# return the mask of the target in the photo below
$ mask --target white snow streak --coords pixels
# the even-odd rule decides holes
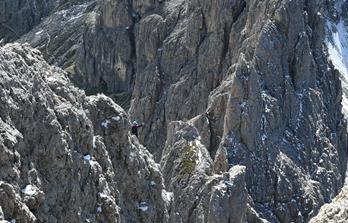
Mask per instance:
[[[27,195],[31,196],[35,194],[36,194],[36,190],[32,185],[28,185],[23,189],[21,191],[22,193]]]
[[[84,156],[84,160],[89,161],[91,160],[91,156],[88,154]]]
[[[138,209],[144,212],[148,211],[149,209],[149,207],[146,202],[141,202],[138,207]]]
[[[101,126],[105,128],[108,128],[108,124],[110,124],[110,121],[106,119],[106,120],[101,123]]]
[[[329,58],[332,62],[335,67],[341,74],[341,81],[343,90],[342,103],[342,111],[346,118],[348,118],[348,34],[348,27],[344,23],[342,17],[339,22],[336,24],[330,21],[327,22],[328,35],[326,38],[326,44],[328,48]],[[343,1],[337,1],[335,6],[339,14],[341,13]],[[348,172],[347,170],[345,180],[345,185],[348,185]]]
[[[343,112],[347,118],[348,116],[348,92],[345,92],[348,88],[348,42],[347,35],[348,27],[346,27],[342,19],[336,24],[330,21],[327,22],[328,34],[326,39],[326,43],[328,48],[329,58],[332,62],[335,67],[341,74],[342,86],[344,91],[342,102]],[[336,5],[336,9],[337,8],[339,12],[341,5],[339,1]]]
[[[94,150],[97,146],[96,145],[96,136],[93,136],[93,144],[92,142],[93,145]]]
[[[163,189],[162,192],[162,197],[164,201],[168,204],[170,204],[171,201],[174,197],[174,193],[172,192],[167,192],[167,191]]]
[[[121,117],[119,116],[115,116],[117,117],[112,117],[112,120],[119,121],[121,120]]]

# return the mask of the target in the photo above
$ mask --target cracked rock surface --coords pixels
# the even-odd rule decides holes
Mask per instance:
[[[1,102],[0,127],[0,219],[10,222],[159,222],[244,222],[248,218],[247,209],[248,196],[245,178],[245,166],[235,166],[223,174],[213,174],[213,162],[206,147],[199,141],[197,129],[191,123],[179,122],[172,122],[164,155],[160,165],[155,163],[152,155],[141,145],[136,137],[130,135],[130,123],[128,114],[109,98],[103,95],[87,96],[83,92],[72,85],[64,71],[49,65],[44,61],[40,51],[33,49],[27,45],[8,44],[0,48],[0,77],[1,83],[0,98]]]
[[[261,1],[253,0],[199,1],[142,1],[130,2],[110,0],[102,2],[94,21],[84,35],[85,41],[78,66],[85,71],[85,81],[92,86],[98,85],[108,92],[127,92],[132,89],[129,113],[132,118],[145,123],[140,135],[140,140],[154,156],[156,161],[163,161],[169,141],[168,132],[173,121],[190,120],[197,129],[201,144],[208,150],[211,159],[207,164],[212,165],[212,172],[218,174],[228,171],[234,165],[246,166],[246,186],[256,212],[264,218],[272,222],[305,222],[315,215],[321,205],[331,200],[340,190],[343,184],[346,167],[347,155],[346,123],[341,111],[342,92],[339,74],[328,60],[325,43],[325,8],[327,3],[323,1]]]
[[[110,99],[102,95],[86,97],[84,93],[71,85],[64,72],[58,68],[50,67],[42,58],[39,51],[25,46],[14,44],[0,48],[0,77],[1,81],[0,102],[0,164],[1,168],[0,179],[0,204],[2,218],[10,221],[14,219],[19,222],[164,222],[167,218],[167,202],[161,197],[164,190],[163,179],[158,165],[154,162],[151,154],[141,146],[136,138],[132,137],[129,132],[130,124],[127,113]]]
[[[310,223],[319,223],[340,222],[347,222],[348,220],[348,187],[346,186],[344,187],[343,187],[340,193],[335,197],[331,203],[323,205],[320,210],[317,216],[316,216],[310,220]]]

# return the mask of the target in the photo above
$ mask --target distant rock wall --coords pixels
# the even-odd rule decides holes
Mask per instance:
[[[4,0],[0,2],[0,41],[4,42],[8,42],[20,38],[20,36],[27,32],[36,25],[40,23],[42,18],[48,15],[55,6],[58,0]]]
[[[71,1],[66,3],[62,2],[46,17],[40,23],[16,41],[22,43],[28,43],[33,47],[39,49],[48,63],[58,66],[68,71],[72,79],[78,79],[76,72],[76,54],[82,43],[82,35],[86,27],[86,22],[92,17],[96,3],[95,1],[83,0]]]
[[[84,88],[93,89],[106,93],[121,93],[123,92],[130,93],[133,85],[134,71],[134,52],[133,43],[134,39],[131,32],[133,25],[133,19],[126,1],[101,1],[95,15],[89,22],[83,38],[83,44],[81,48],[79,60],[77,62],[77,67],[79,71],[84,76],[81,78]]]
[[[154,155],[156,160],[160,160],[164,151],[169,123],[176,120],[190,120],[196,127],[201,137],[201,141],[214,160],[213,166],[216,173],[224,172],[234,165],[246,165],[246,184],[258,213],[271,222],[306,222],[323,203],[328,201],[338,193],[343,184],[347,153],[346,123],[341,112],[342,90],[338,73],[327,59],[325,43],[325,21],[323,16],[326,3],[321,1],[258,1],[254,0],[214,1],[136,1],[130,2],[110,0],[100,4],[100,13],[96,15],[94,23],[85,34],[85,43],[79,68],[88,70],[85,77],[87,85],[103,84],[109,92],[125,90],[116,86],[121,83],[129,89],[134,84],[130,109],[131,118],[145,123],[139,139]],[[112,45],[99,44],[96,40],[106,40],[112,38]],[[117,71],[120,63],[124,69]]]

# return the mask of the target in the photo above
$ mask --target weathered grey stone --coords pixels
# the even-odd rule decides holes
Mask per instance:
[[[245,181],[245,175],[246,169],[242,166],[234,166],[224,173],[220,175],[212,175],[212,161],[206,147],[200,142],[200,138],[196,129],[188,123],[182,122],[173,122],[169,124],[167,140],[165,148],[162,155],[161,166],[167,190],[172,192],[171,214],[169,222],[246,222],[251,219],[247,215],[247,208],[248,196]],[[257,215],[255,219],[260,219]]]
[[[78,79],[76,68],[77,53],[82,43],[82,36],[86,28],[87,22],[90,18],[95,13],[96,1],[92,0],[78,0],[68,2],[60,1],[59,3],[49,15],[43,19],[40,23],[27,33],[17,40],[17,42],[24,43],[28,42],[31,46],[40,50],[48,63],[58,66],[68,71],[72,79],[77,81]]]
[[[219,174],[227,171],[234,165],[246,165],[246,184],[252,200],[249,204],[256,214],[271,221],[292,222],[306,222],[323,203],[329,201],[342,187],[346,163],[346,125],[341,112],[341,88],[338,75],[327,60],[324,43],[325,34],[323,13],[316,13],[326,7],[327,3],[314,1],[270,1],[242,0],[213,2],[209,1],[142,1],[131,5],[115,0],[106,3],[115,5],[112,9],[102,9],[96,20],[109,21],[100,27],[114,27],[113,35],[117,36],[124,26],[129,25],[130,40],[113,47],[117,54],[125,55],[124,49],[131,50],[136,56],[129,60],[134,69],[128,77],[132,80],[123,86],[132,86],[132,97],[129,111],[131,118],[145,123],[138,139],[154,154],[156,160],[166,160],[164,150],[168,148],[169,123],[178,120],[191,120],[197,128],[200,141],[215,160],[209,169]],[[110,53],[101,54],[100,50],[90,54],[97,59],[92,62],[85,60],[81,67],[92,65],[107,67],[99,70],[113,70],[115,62],[107,63],[97,61]],[[85,33],[85,49],[89,49],[89,42],[97,40],[104,31],[94,29],[95,33]],[[118,85],[121,73],[108,71],[94,77],[106,75],[115,78],[110,82],[106,80],[106,85]],[[116,13],[121,7],[129,10]],[[174,177],[178,174],[168,168]],[[118,88],[110,91],[120,92]]]
[[[0,157],[1,170],[0,177],[0,204],[5,219],[9,221],[13,219],[19,222],[159,222],[165,222],[168,218],[168,202],[161,196],[165,190],[161,173],[151,154],[139,144],[138,140],[129,134],[130,124],[127,113],[109,98],[102,95],[87,97],[83,92],[72,86],[64,71],[48,65],[43,59],[39,51],[26,46],[11,44],[0,48],[0,82],[2,86],[0,92]]]
[[[131,92],[134,69],[133,62],[134,52],[133,43],[134,39],[131,31],[133,28],[133,19],[129,9],[130,6],[123,1],[117,1],[109,0],[107,1],[101,1],[96,13],[92,15],[88,22],[84,35],[83,40],[84,41],[79,53],[80,57],[77,61],[77,73],[84,75],[80,80],[80,85],[88,89],[93,93],[97,92],[114,93]]]
[[[340,222],[347,222],[348,220],[348,211],[347,207],[348,197],[347,198],[348,192],[348,187],[346,186],[344,187],[343,187],[340,193],[333,199],[331,203],[323,205],[320,209],[318,215],[313,218],[308,222],[312,223],[319,223]]]
[[[27,1],[17,0],[4,0],[0,2],[0,45],[2,42],[4,43],[20,38],[20,36],[27,32],[31,29],[36,25],[40,23],[42,18],[48,15],[55,6],[58,0],[44,0],[46,1],[38,0]]]
[[[330,201],[340,190],[343,184],[347,160],[347,148],[346,123],[341,112],[342,90],[338,73],[329,61],[325,44],[325,17],[337,22],[339,18],[334,1],[282,1],[232,0],[212,1],[194,0],[166,1],[148,0],[134,1],[108,0],[87,6],[81,3],[66,2],[23,39],[38,46],[48,38],[40,37],[36,42],[34,33],[70,15],[59,25],[46,30],[54,35],[58,34],[59,27],[66,26],[68,30],[57,37],[69,36],[71,41],[43,52],[49,62],[65,67],[72,65],[75,81],[88,90],[87,94],[102,92],[114,95],[129,112],[130,117],[105,96],[87,97],[81,92],[69,86],[70,81],[42,81],[33,74],[39,73],[44,78],[48,66],[36,66],[36,51],[15,47],[10,49],[18,54],[4,54],[2,61],[14,61],[11,66],[2,68],[6,74],[21,74],[29,68],[34,67],[30,88],[18,84],[26,81],[8,78],[2,94],[7,98],[1,100],[0,129],[3,133],[0,143],[5,149],[0,151],[2,165],[1,180],[12,185],[15,195],[28,184],[35,188],[35,196],[23,196],[13,204],[23,207],[23,216],[30,218],[26,208],[40,221],[56,222],[68,219],[76,223],[87,219],[112,222],[117,221],[224,222],[229,218],[237,222],[306,222],[315,215],[321,205]],[[68,189],[69,184],[81,184],[73,174],[62,167],[78,170],[78,179],[88,179],[91,174],[102,186]],[[75,208],[66,214],[66,219],[55,219],[63,211],[57,210],[48,218],[53,203],[62,208],[66,202],[87,211],[81,213]],[[55,187],[48,193],[46,178],[54,182],[58,179],[71,196],[70,200],[61,198],[62,191]],[[129,136],[129,119],[145,123],[138,139]],[[90,154],[98,164],[87,170],[80,161],[81,157]],[[95,204],[102,205],[106,215],[89,215],[87,210]],[[87,194],[106,189],[108,194],[87,199]],[[141,144],[149,150],[157,161],[161,160],[161,171]],[[49,140],[40,129],[49,129],[53,136]],[[26,66],[18,66],[17,58],[24,58]],[[37,92],[26,100],[24,91]],[[230,205],[235,201],[241,202],[237,209]],[[234,184],[230,189],[225,182],[226,178]],[[41,145],[48,145],[42,149],[37,149],[38,138]],[[63,171],[66,177],[60,176],[56,170]],[[60,15],[61,8],[70,13]],[[52,45],[63,42],[57,38]],[[70,24],[69,19],[80,16]],[[171,208],[159,210],[160,205]],[[12,113],[23,116],[16,119]],[[93,138],[97,148],[93,151]],[[69,33],[76,27],[76,33]],[[326,11],[332,12],[328,18]],[[75,54],[79,46],[77,60]],[[5,219],[10,220],[4,211]]]

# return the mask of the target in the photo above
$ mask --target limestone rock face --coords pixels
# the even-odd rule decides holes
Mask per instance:
[[[17,40],[17,42],[24,43],[28,43],[33,47],[39,49],[48,63],[58,66],[68,71],[71,76],[71,79],[78,79],[76,72],[76,56],[82,42],[82,35],[86,27],[86,24],[95,12],[96,1],[92,0],[78,0],[74,1],[60,1],[58,4],[47,17],[43,18],[41,22],[27,33]]]
[[[241,166],[234,166],[229,171],[219,175],[212,175],[212,161],[208,151],[205,146],[201,143],[197,130],[192,125],[182,122],[172,122],[168,128],[168,135],[165,149],[164,149],[161,162],[161,169],[164,177],[167,190],[172,191],[171,213],[169,222],[246,222],[246,217],[248,196],[245,184],[245,167]]]
[[[4,0],[0,2],[0,42],[8,42],[18,38],[22,35],[27,32],[36,25],[40,23],[41,19],[49,14],[51,10],[56,6],[57,0],[33,0],[29,1],[17,0]]]
[[[1,218],[9,221],[24,222],[165,222],[168,218],[168,204],[161,194],[165,193],[163,180],[159,167],[153,160],[152,155],[129,133],[130,125],[127,113],[110,99],[102,95],[87,97],[83,92],[72,86],[65,73],[58,68],[51,67],[43,60],[39,51],[17,44],[0,47],[0,111],[0,200]]]
[[[86,72],[86,81],[105,87],[110,92],[122,91],[117,84],[133,89],[129,112],[131,118],[146,123],[140,134],[140,140],[154,155],[155,159],[165,163],[168,146],[170,123],[177,120],[190,120],[196,128],[200,141],[210,155],[209,170],[217,174],[228,172],[233,165],[246,165],[246,186],[253,202],[248,202],[260,216],[272,222],[304,222],[314,215],[321,205],[335,196],[343,185],[347,153],[346,123],[341,112],[342,91],[338,73],[328,60],[325,43],[325,24],[324,15],[327,2],[319,1],[259,1],[255,0],[213,1],[139,1],[127,2],[116,0],[102,2],[91,32],[86,32],[82,61],[79,66],[83,68],[90,66],[94,73]],[[164,176],[177,176],[176,167],[169,167]],[[95,43],[102,38],[116,39],[105,43]],[[124,69],[116,70],[116,64],[123,64]],[[102,76],[105,82],[102,86],[99,81]],[[183,144],[176,147],[182,149]]]
[[[81,85],[93,92],[118,93],[127,93],[131,92],[133,80],[134,67],[133,63],[134,53],[133,44],[134,38],[130,31],[133,26],[133,18],[129,11],[127,1],[108,1],[100,1],[94,16],[87,22],[87,26],[83,38],[83,45],[80,50],[80,56],[77,62],[78,72],[83,74]]]
[[[93,1],[46,1],[33,18],[41,18],[50,11],[49,16],[30,32],[18,40],[38,48],[49,62],[67,69],[72,79],[90,95],[100,92],[111,94],[122,107],[128,109],[128,114],[107,97],[99,95],[88,97],[71,85],[64,72],[43,62],[38,51],[17,45],[8,45],[1,49],[0,72],[1,77],[0,118],[2,139],[0,185],[3,201],[12,200],[7,206],[1,203],[0,219],[20,219],[24,222],[81,222],[86,221],[119,222],[307,222],[316,215],[322,205],[332,200],[342,188],[347,164],[347,125],[342,113],[342,89],[336,64],[329,61],[338,44],[328,44],[328,36],[337,36],[334,31],[340,25],[334,22],[338,12],[331,8],[341,1],[286,0],[141,0],[133,1],[115,0]],[[0,4],[0,10],[13,4],[8,12],[1,14],[8,21],[21,23],[19,28],[23,34],[38,21],[23,26],[21,19],[8,20],[10,11],[15,18],[32,12],[32,5],[6,1],[5,6]],[[144,123],[138,139],[129,136],[130,120]],[[3,24],[0,29],[6,42],[16,37]],[[332,35],[325,34],[327,11],[334,11],[329,15]]]
[[[348,187],[346,186],[344,187],[343,187],[341,192],[335,197],[331,203],[323,205],[320,210],[317,216],[316,216],[310,220],[310,223],[319,223],[340,222],[347,222],[348,220]]]
[[[248,211],[253,209],[247,206],[250,198],[247,192],[245,177],[246,171],[245,167],[236,165],[227,172],[218,175],[213,173],[213,162],[207,149],[200,141],[199,133],[192,124],[184,122],[173,122],[170,126],[161,165],[155,163],[151,154],[141,145],[136,137],[130,135],[130,123],[128,114],[108,97],[101,95],[86,97],[84,92],[72,86],[64,71],[58,68],[49,66],[43,59],[40,51],[32,49],[28,45],[8,44],[0,49],[0,82],[2,87],[0,91],[1,108],[0,121],[0,219],[10,222],[168,222],[245,222],[249,218]],[[259,220],[259,216],[254,217]]]

